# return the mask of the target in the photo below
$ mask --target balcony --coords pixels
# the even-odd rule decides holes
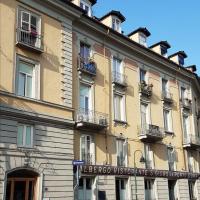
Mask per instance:
[[[82,159],[85,163],[85,165],[90,165],[95,164],[95,155],[91,153],[84,153],[80,154],[82,155],[81,161]]]
[[[83,109],[85,108],[80,108],[76,113],[76,126],[78,129],[82,129],[89,130],[87,129],[98,131],[102,130],[106,128],[107,128],[108,124],[108,115],[104,113],[97,112],[93,110]]]
[[[97,66],[96,68],[96,63],[90,58],[86,58],[79,56],[78,59],[78,71],[79,71],[87,75],[95,77],[93,76],[96,76]]]
[[[113,71],[112,74],[112,82],[117,85],[123,87],[127,87],[127,76],[123,74],[116,71]]]
[[[192,104],[192,100],[187,98],[183,98],[179,101],[181,101],[181,104],[183,108],[187,110],[191,110]]]
[[[125,157],[123,156],[117,156],[117,166],[123,167],[127,166],[126,165]]]
[[[173,102],[172,94],[168,91],[163,91],[162,94],[162,100],[166,103],[172,104]]]
[[[22,46],[22,47],[30,49],[39,53],[42,53],[43,51],[43,39],[42,35],[39,34],[35,31],[27,31],[21,28],[18,28],[17,31],[17,45]]]
[[[149,98],[152,96],[152,91],[153,85],[152,84],[148,84],[144,81],[143,81],[139,83],[139,93],[142,93],[140,94]]]
[[[139,139],[143,141],[144,142],[155,142],[163,139],[164,137],[164,131],[162,131],[160,127],[155,125],[147,124],[145,125],[143,125],[143,128],[142,126],[139,132]]]
[[[189,134],[191,135],[188,135],[185,139],[184,137],[183,143],[183,147],[188,148],[195,149],[200,147],[200,137],[195,135]]]

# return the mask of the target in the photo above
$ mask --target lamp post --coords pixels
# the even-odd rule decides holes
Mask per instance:
[[[143,163],[147,162],[146,161],[143,155],[143,152],[140,150],[135,150],[134,153],[134,171],[135,185],[135,192],[136,200],[138,200],[137,192],[137,188],[136,173],[136,165],[135,156],[137,152],[140,152],[141,154],[140,162]]]

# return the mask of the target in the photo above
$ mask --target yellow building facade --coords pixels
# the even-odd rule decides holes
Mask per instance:
[[[100,18],[92,16],[92,6],[97,2],[93,0],[56,1],[48,0],[42,1],[30,0],[0,0],[0,178],[0,199],[14,200],[16,195],[20,200],[59,199],[94,200],[155,200],[189,200],[200,199],[200,184],[199,180],[200,158],[200,83],[199,78],[195,72],[196,66],[184,67],[184,60],[187,56],[183,50],[168,56],[166,51],[171,45],[166,41],[161,41],[149,47],[147,43],[150,32],[145,28],[141,27],[127,35],[122,32],[122,24],[126,18],[118,11],[112,11]]]

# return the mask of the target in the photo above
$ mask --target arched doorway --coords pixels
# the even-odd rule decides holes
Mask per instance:
[[[35,200],[37,199],[37,195],[38,181],[39,174],[32,170],[26,169],[18,169],[8,173],[7,175],[6,192],[6,196],[5,200]]]

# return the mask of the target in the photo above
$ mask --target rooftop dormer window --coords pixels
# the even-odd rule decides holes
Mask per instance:
[[[85,1],[80,1],[80,7],[84,10],[85,10],[88,16],[91,16],[92,14],[91,4],[90,4]]]
[[[142,33],[139,33],[139,44],[144,45],[142,46],[147,46],[147,40],[146,36]]]
[[[183,56],[179,55],[178,62],[179,60],[179,65],[183,66],[184,64],[184,60]]]
[[[120,20],[116,18],[112,18],[112,27],[115,31],[120,32],[121,32],[121,24]]]
[[[165,57],[167,57],[167,48],[165,46],[161,46],[161,55]]]

